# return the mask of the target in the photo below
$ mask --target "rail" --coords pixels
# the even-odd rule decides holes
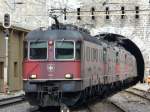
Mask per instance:
[[[150,93],[146,95],[145,96],[146,92],[146,91],[135,88],[131,88],[124,91],[137,96],[145,99],[149,101],[150,101]]]
[[[21,96],[17,96],[8,98],[0,99],[0,107],[9,106],[7,105],[18,103],[24,101],[25,101],[24,95],[19,95]]]

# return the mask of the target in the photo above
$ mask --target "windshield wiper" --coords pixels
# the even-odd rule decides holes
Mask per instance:
[[[60,41],[58,42],[61,42],[59,47],[61,47],[62,46],[65,39],[64,38]]]
[[[40,38],[36,39],[35,41],[36,45],[38,42],[39,44]]]

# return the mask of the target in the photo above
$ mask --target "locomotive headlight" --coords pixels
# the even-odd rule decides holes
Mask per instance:
[[[65,79],[73,79],[73,75],[71,74],[65,74]]]
[[[49,45],[53,45],[53,41],[49,41],[48,43]]]
[[[36,74],[32,74],[31,76],[30,74],[30,79],[36,79],[37,77],[37,75]]]

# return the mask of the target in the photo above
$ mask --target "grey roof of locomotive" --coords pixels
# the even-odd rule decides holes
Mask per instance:
[[[59,29],[53,30],[49,30],[49,29],[45,31],[43,31],[39,29],[35,30],[34,30],[30,32],[27,36],[27,40],[38,40],[36,39],[41,40],[60,40],[64,39],[71,40],[82,40],[83,38],[82,34],[77,31],[71,30],[57,30]]]
[[[81,28],[77,28],[71,25],[67,26],[68,25],[63,25],[63,27],[59,29],[55,28],[52,28],[53,26],[43,30],[43,28],[39,28],[28,33],[27,37],[26,35],[26,39],[27,41],[31,41],[48,40],[70,40],[81,41],[85,40],[91,42],[104,46],[111,45],[112,47],[115,46],[119,46],[114,42],[110,42],[106,39],[104,38],[109,36],[110,39],[112,35],[113,36],[114,35],[109,33],[101,34],[97,35],[93,37],[94,36],[91,36],[87,30]],[[116,35],[114,36],[118,36],[120,35]]]

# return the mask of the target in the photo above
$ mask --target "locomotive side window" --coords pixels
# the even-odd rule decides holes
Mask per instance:
[[[56,41],[55,44],[55,58],[58,59],[73,59],[74,57],[74,42],[72,41]]]
[[[88,61],[90,61],[91,55],[90,55],[92,51],[92,48],[89,47],[88,57]]]
[[[107,63],[107,49],[105,47],[103,50],[103,62],[106,63]]]
[[[91,61],[94,61],[94,48],[91,48]]]
[[[88,49],[90,48],[86,47],[86,61],[88,61]]]
[[[79,60],[80,60],[81,56],[81,43],[80,42],[76,42],[76,59]]]
[[[116,64],[120,63],[119,62],[119,54],[120,53],[116,52]]]
[[[91,51],[89,47],[86,47],[86,60],[89,61],[90,61],[90,53]]]
[[[102,59],[102,51],[103,50],[99,49],[99,59],[100,63]]]
[[[125,53],[125,65],[127,61],[127,55]]]
[[[30,59],[47,59],[47,42],[41,41],[39,42],[30,42]]]
[[[98,50],[94,48],[93,49],[93,53],[92,54],[93,58],[92,56],[93,61],[96,61],[97,63],[98,57]]]

